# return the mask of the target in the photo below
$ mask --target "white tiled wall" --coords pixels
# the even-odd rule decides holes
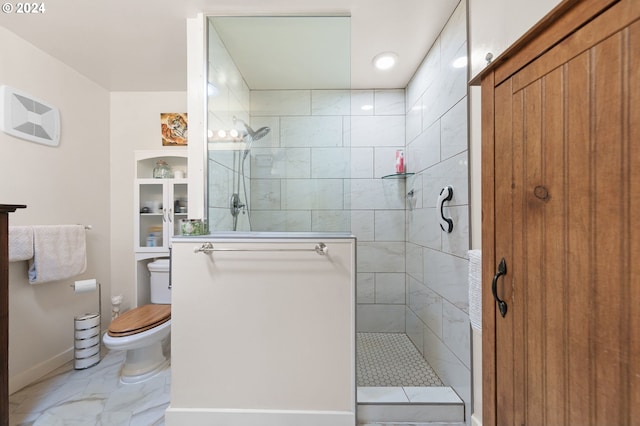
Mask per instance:
[[[469,224],[467,114],[467,69],[452,67],[453,60],[466,55],[466,17],[465,2],[461,2],[406,89],[406,108],[407,161],[410,171],[416,172],[415,176],[407,181],[407,190],[413,189],[416,198],[414,209],[407,209],[407,233],[406,256],[407,286],[406,332],[445,383],[454,388],[468,406],[470,399],[470,343],[468,311],[468,274]],[[452,234],[440,230],[436,202],[441,189],[450,184],[454,190],[453,199],[445,205],[445,214],[454,220],[454,228]]]
[[[271,126],[272,132],[254,145],[251,152],[251,204],[253,229],[264,231],[351,231],[358,239],[358,331],[383,332],[404,332],[406,295],[405,270],[405,181],[380,179],[394,172],[395,151],[405,147],[405,90],[295,90],[291,91],[252,91],[250,111],[252,127]]]
[[[380,179],[384,176],[395,173],[395,150],[405,148],[405,90],[352,91],[351,144],[352,148],[351,177],[351,201],[352,231],[358,238],[358,291],[357,326],[359,331],[372,332],[405,332],[406,281],[405,266],[405,181],[398,179]],[[361,105],[372,105],[372,109],[362,109]]]
[[[349,195],[350,159],[349,134],[350,104],[349,91],[279,90],[251,91],[251,123],[253,128],[268,126],[272,129],[269,135],[254,144],[251,151],[251,211],[252,229],[259,231],[350,231]]]

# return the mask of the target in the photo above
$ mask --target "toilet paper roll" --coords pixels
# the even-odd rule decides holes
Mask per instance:
[[[85,330],[95,328],[100,325],[100,315],[93,313],[89,313],[74,317],[75,330]],[[87,338],[86,337],[81,338]]]
[[[85,280],[75,281],[74,285],[73,285],[75,294],[76,293],[83,293],[88,292],[95,291],[97,287],[97,284],[96,279],[89,279]]]

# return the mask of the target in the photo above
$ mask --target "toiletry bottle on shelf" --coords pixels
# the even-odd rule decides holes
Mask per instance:
[[[404,151],[402,150],[396,150],[396,156],[395,160],[396,160],[395,167],[396,169],[396,173],[403,173],[405,172]]]

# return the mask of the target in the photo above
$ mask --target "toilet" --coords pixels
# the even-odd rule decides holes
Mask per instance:
[[[169,270],[170,264],[168,258],[161,258],[149,263],[151,304],[145,305],[129,310],[112,321],[103,337],[103,343],[109,350],[126,350],[126,358],[120,372],[120,380],[124,383],[139,383],[152,377],[164,369],[169,363],[163,352],[163,341],[170,335],[171,317],[171,293],[169,287]]]

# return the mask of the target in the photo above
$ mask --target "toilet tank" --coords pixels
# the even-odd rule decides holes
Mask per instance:
[[[161,258],[147,264],[150,274],[150,296],[152,304],[171,304],[171,292],[169,288],[169,280],[170,262],[169,258]]]

